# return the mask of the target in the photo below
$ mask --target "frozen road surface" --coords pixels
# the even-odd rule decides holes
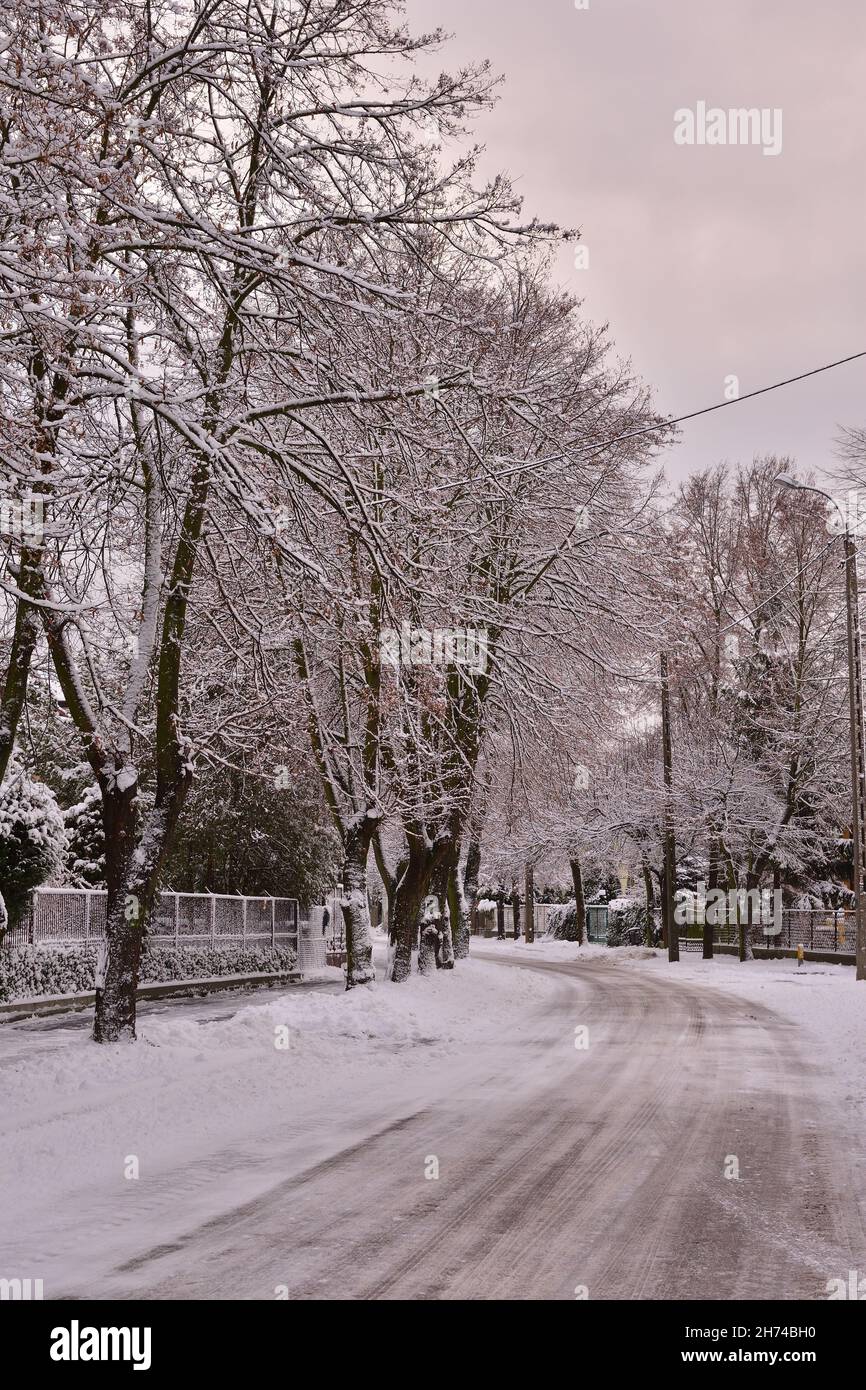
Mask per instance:
[[[797,1299],[826,1298],[827,1280],[866,1270],[866,1243],[846,1146],[836,1131],[841,1116],[825,1095],[823,1066],[809,1059],[799,1027],[764,1006],[691,981],[591,962],[495,961],[490,947],[477,968],[492,982],[503,971],[543,971],[548,983],[541,1003],[523,974],[531,1025],[516,1037],[508,1027],[469,1057],[436,1062],[391,1097],[372,1085],[342,1122],[318,1130],[305,1151],[289,1126],[257,1143],[215,1154],[195,1181],[208,1190],[208,1215],[198,1221],[181,1185],[162,1184],[157,1207],[161,1234],[148,1240],[148,1195],[139,1185],[122,1199],[141,1208],[104,1247],[95,1221],[119,1222],[107,1198],[104,1212],[81,1212],[80,1247],[95,1243],[77,1278],[67,1249],[62,1296],[164,1299]]]

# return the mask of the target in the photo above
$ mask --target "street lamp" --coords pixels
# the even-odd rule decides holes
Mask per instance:
[[[814,492],[831,502],[842,519],[845,555],[851,761],[852,799],[852,835],[853,839],[856,934],[856,980],[866,980],[866,933],[863,926],[864,872],[866,865],[866,740],[864,734],[862,659],[856,548],[848,521],[835,499],[822,489],[803,483],[791,475],[783,473],[775,477],[776,483],[794,490]]]

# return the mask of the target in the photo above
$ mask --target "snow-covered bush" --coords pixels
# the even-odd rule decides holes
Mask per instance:
[[[27,999],[47,995],[77,994],[92,991],[96,959],[96,947],[92,944],[50,947],[29,946],[5,948],[0,952],[0,1001]]]
[[[240,974],[289,972],[297,967],[297,954],[292,947],[239,947],[226,950],[216,950],[208,948],[160,947],[145,945],[142,961],[141,978],[143,983],[155,983]]]
[[[80,800],[65,811],[64,818],[67,840],[64,868],[64,877],[71,886],[80,888],[95,887],[100,888],[105,886],[105,844],[101,808],[101,794],[98,786],[92,783],[84,792]]]
[[[609,905],[607,946],[614,947],[629,945],[656,945],[660,935],[646,906],[637,899],[618,899]]]
[[[579,940],[578,926],[575,901],[572,901],[557,907],[548,917],[547,935],[557,940],[574,941]]]
[[[45,995],[59,995],[93,992],[97,947],[93,942],[68,946],[25,946],[0,950],[0,1000],[27,999]],[[150,947],[146,945],[143,953],[140,979],[143,984],[264,973],[286,973],[296,968],[297,960],[295,949],[283,947],[242,947],[226,950],[199,948]]]
[[[62,813],[52,792],[46,785],[33,779],[22,767],[13,763],[0,790],[0,890],[8,915],[8,925],[11,929],[19,922],[27,907],[33,890],[61,869],[66,842]]]

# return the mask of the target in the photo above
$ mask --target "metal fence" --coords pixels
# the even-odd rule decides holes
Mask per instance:
[[[766,936],[760,923],[748,928],[749,938],[754,946],[794,949],[801,944],[805,949],[854,955],[856,948],[856,914],[850,909],[784,909],[782,913],[782,931],[774,936]],[[607,942],[609,911],[607,905],[587,905],[586,939],[591,942]],[[478,911],[476,929],[479,935],[496,936],[496,908],[492,907]],[[679,938],[683,949],[701,950],[702,926],[698,923],[681,929]],[[714,941],[720,944],[736,945],[738,941],[738,927],[733,924],[714,927]],[[549,916],[556,906],[538,904],[536,908],[536,935],[542,935],[549,926]],[[513,912],[508,903],[504,912],[506,937],[513,937]]]
[[[475,934],[487,937],[497,936],[497,910],[495,906],[477,909],[475,916]],[[534,933],[536,937],[544,936],[549,929],[551,915],[562,908],[563,904],[535,903],[534,908]],[[504,930],[507,938],[514,938],[514,910],[509,900],[504,905]],[[525,935],[526,925],[525,905],[521,903],[519,918],[521,936]]]
[[[148,939],[160,945],[230,947],[239,945],[260,946],[297,945],[299,934],[299,905],[295,899],[163,892],[157,896],[148,928]],[[36,889],[30,908],[18,925],[6,935],[5,943],[11,946],[29,944],[59,944],[95,940],[104,938],[107,895],[104,890],[61,889]]]
[[[299,966],[303,971],[323,969],[327,963],[327,943],[321,929],[321,908],[315,909],[311,912],[318,915],[318,920],[305,919],[300,921]]]
[[[784,909],[782,913],[782,931],[775,935],[765,935],[761,925],[753,925],[749,930],[749,939],[754,946],[794,949],[801,944],[805,949],[855,954],[856,945],[856,915],[851,909]],[[714,940],[723,944],[736,944],[738,940],[738,929],[735,925],[715,926]],[[701,936],[701,928],[690,928],[688,936]]]

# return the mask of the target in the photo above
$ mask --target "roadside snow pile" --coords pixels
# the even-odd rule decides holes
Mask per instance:
[[[289,1027],[289,1049],[297,1056],[344,1058],[350,1041],[367,1041],[395,1049],[395,1057],[406,1059],[408,1050],[419,1044],[441,1050],[485,1039],[495,1025],[503,1023],[513,1005],[545,992],[534,979],[501,980],[473,961],[460,962],[454,972],[440,972],[426,979],[416,975],[400,986],[385,985],[338,992],[305,992],[301,987],[257,1005],[248,1005],[219,1027],[220,1048],[256,1051],[266,1043],[273,1049],[278,1028]],[[139,1030],[141,1037],[157,1047],[201,1047],[201,1027],[182,1019],[146,1021]],[[342,972],[332,972],[342,980]]]
[[[515,941],[509,938],[504,941],[490,940],[479,944],[485,958],[492,958],[493,953],[519,957],[528,963],[533,959],[568,962],[595,960],[608,964],[615,964],[624,960],[642,960],[655,958],[663,953],[655,949],[641,946],[611,948],[601,943],[586,943],[579,947],[574,941],[562,941],[546,936],[528,945],[524,938]]]

